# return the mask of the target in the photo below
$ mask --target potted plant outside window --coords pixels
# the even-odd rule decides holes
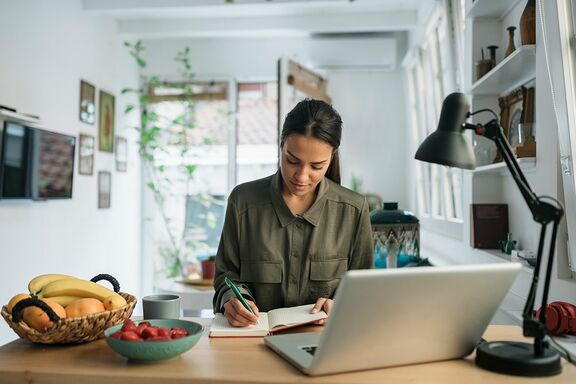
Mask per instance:
[[[210,280],[214,278],[215,272],[215,262],[216,256],[214,255],[208,258],[201,261],[202,277],[202,278],[206,280]]]

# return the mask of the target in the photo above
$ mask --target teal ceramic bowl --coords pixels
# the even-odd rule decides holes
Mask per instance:
[[[147,320],[153,325],[166,328],[178,327],[187,330],[189,335],[181,338],[165,341],[128,341],[111,338],[110,335],[121,329],[123,324],[118,324],[107,329],[104,334],[107,344],[117,353],[132,360],[141,361],[160,361],[173,358],[192,348],[197,343],[201,336],[203,331],[202,325],[191,321],[172,319],[161,319],[156,320]]]

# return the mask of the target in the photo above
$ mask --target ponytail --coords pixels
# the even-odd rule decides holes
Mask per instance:
[[[330,164],[326,173],[325,176],[330,179],[336,183],[340,185],[341,184],[340,167],[339,154],[337,150],[336,150],[333,155]]]

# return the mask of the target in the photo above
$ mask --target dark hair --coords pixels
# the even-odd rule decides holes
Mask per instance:
[[[299,102],[287,115],[282,128],[280,146],[283,146],[287,137],[293,134],[298,134],[315,137],[331,145],[334,149],[333,157],[325,176],[340,185],[340,173],[339,158],[337,150],[340,144],[342,129],[342,121],[340,116],[336,110],[330,105],[323,101],[312,99],[306,99]]]

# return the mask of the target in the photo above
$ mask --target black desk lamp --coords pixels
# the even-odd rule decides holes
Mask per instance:
[[[460,168],[475,169],[475,157],[471,146],[464,134],[465,129],[472,129],[477,134],[493,140],[500,151],[504,160],[529,208],[535,221],[541,224],[541,229],[537,257],[530,289],[523,312],[523,335],[529,337],[534,337],[534,344],[506,341],[486,342],[478,346],[476,353],[476,364],[482,368],[506,374],[525,376],[550,376],[561,373],[560,354],[550,348],[546,335],[546,310],[541,310],[538,319],[533,314],[536,293],[547,225],[553,223],[542,298],[542,308],[546,308],[558,225],[564,213],[563,209],[543,201],[533,192],[526,179],[499,124],[497,116],[491,109],[482,109],[473,113],[469,112],[470,106],[464,94],[460,93],[452,93],[446,97],[443,103],[438,127],[436,131],[427,137],[417,150],[415,158],[423,161]],[[466,124],[466,118],[481,112],[490,112],[495,118],[484,124]]]

